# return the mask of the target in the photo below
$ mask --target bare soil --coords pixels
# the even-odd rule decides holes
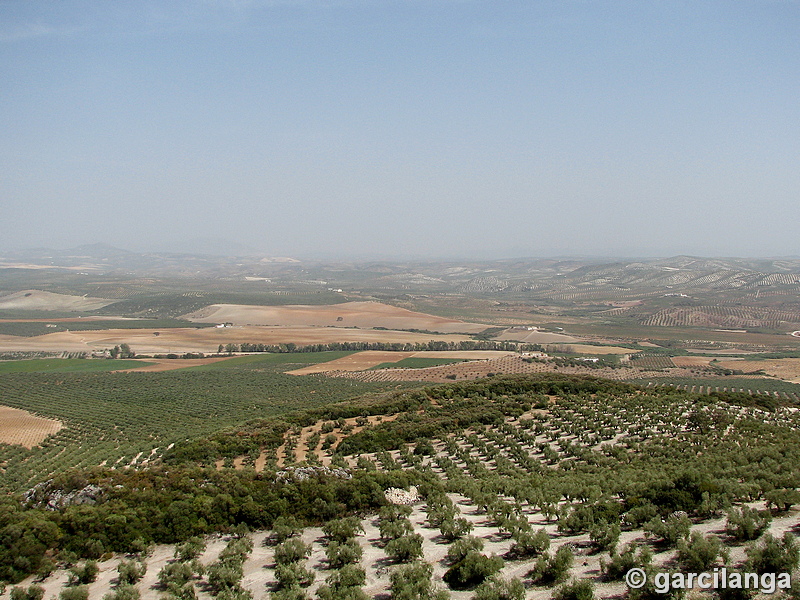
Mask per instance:
[[[393,342],[406,343],[427,342],[431,340],[462,341],[469,340],[467,336],[419,333],[402,331],[293,326],[277,327],[244,326],[240,327],[211,328],[121,329],[58,332],[32,337],[0,335],[0,352],[20,351],[87,352],[106,349],[127,342],[134,351],[140,354],[197,352],[212,353],[217,351],[219,344],[261,343],[268,344],[294,343],[299,346],[340,342]]]
[[[391,329],[415,329],[448,333],[478,333],[486,329],[490,325],[470,323],[417,312],[377,302],[348,302],[343,304],[329,305],[307,305],[265,306],[222,304],[211,305],[193,313],[188,314],[183,317],[193,322],[214,323],[230,322],[239,325],[292,326],[351,327],[367,328],[380,327]]]
[[[113,303],[114,300],[60,294],[36,290],[25,290],[0,297],[0,309],[31,310],[74,311],[89,311],[98,309]]]
[[[716,364],[723,368],[740,370],[746,373],[761,371],[769,375],[794,383],[800,383],[800,358],[786,358],[782,359],[770,359],[755,361],[732,360],[720,361]]]
[[[59,421],[36,416],[24,410],[0,405],[0,443],[19,445],[29,449],[38,445],[50,435],[54,434],[63,428],[63,424]]]

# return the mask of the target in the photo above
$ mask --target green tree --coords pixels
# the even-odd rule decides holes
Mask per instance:
[[[556,590],[553,595],[553,600],[594,600],[594,586],[590,581],[583,579],[579,580],[573,579]]]
[[[462,560],[450,567],[443,577],[445,581],[451,589],[458,590],[472,589],[499,572],[503,565],[503,560],[495,555],[488,557],[476,551],[471,551]]]
[[[390,575],[390,588],[391,600],[446,600],[450,597],[444,590],[438,589],[431,582],[432,567],[424,562],[416,561],[397,568]]]
[[[525,596],[525,589],[523,583],[519,579],[513,578],[508,580],[496,577],[493,577],[476,588],[475,592],[471,600],[524,600]]]

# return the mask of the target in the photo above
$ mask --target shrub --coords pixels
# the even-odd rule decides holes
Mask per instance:
[[[702,536],[699,532],[693,532],[689,540],[680,540],[678,544],[677,559],[679,563],[686,572],[700,572],[708,570],[720,554],[721,550],[721,545],[718,539],[712,536],[706,537]]]
[[[298,534],[301,528],[298,520],[291,516],[282,515],[275,520],[272,528],[273,532],[272,537],[274,543],[279,544]]]
[[[10,596],[11,600],[42,600],[44,593],[44,589],[40,586],[36,585],[32,585],[27,588],[16,586],[11,590]]]
[[[364,532],[358,517],[346,517],[344,518],[331,520],[325,523],[322,528],[323,532],[327,538],[331,541],[343,542],[350,538],[354,537],[358,534]]]
[[[405,518],[398,518],[400,519],[386,520],[381,520],[379,523],[379,530],[381,538],[387,541],[390,541],[401,537],[413,533],[413,527],[410,521]]]
[[[795,489],[780,488],[765,492],[764,497],[768,507],[773,507],[780,512],[785,512],[790,510],[793,505],[800,503],[800,493]]]
[[[776,539],[769,533],[765,535],[761,545],[748,548],[747,570],[756,572],[760,574],[767,573],[790,573],[797,568],[800,555],[800,548],[795,538],[790,532],[786,532],[781,540]]]
[[[309,596],[304,590],[299,587],[295,587],[291,588],[287,588],[276,591],[270,594],[270,600],[309,600]]]
[[[650,566],[645,569],[646,575],[646,580],[644,585],[640,588],[629,588],[627,596],[628,600],[681,600],[686,594],[686,590],[682,588],[671,588],[664,593],[656,590],[656,577],[657,571]],[[664,571],[659,571],[662,573],[667,573],[670,581],[671,579],[671,573]]]
[[[215,562],[208,567],[208,583],[214,592],[218,593],[225,589],[233,589],[238,587],[243,575],[243,571],[241,563],[233,561],[226,561],[220,560]]]
[[[280,544],[275,548],[274,557],[276,564],[280,565],[284,565],[296,562],[307,558],[311,552],[311,546],[306,544],[299,539],[291,538]]]
[[[174,556],[178,561],[183,562],[194,560],[200,556],[206,547],[205,541],[200,537],[195,536],[190,538],[175,548]]]
[[[118,577],[118,585],[134,584],[140,580],[145,575],[147,567],[145,563],[134,561],[123,560],[117,565]]]
[[[660,543],[668,547],[675,547],[679,540],[686,538],[689,534],[691,527],[691,522],[685,514],[679,515],[671,515],[664,521],[658,518],[654,518],[644,526],[645,532],[650,535],[659,539]]]
[[[366,575],[364,569],[358,566],[352,565],[347,565],[340,570],[333,573],[328,577],[325,584],[318,589],[317,595],[320,600],[367,600],[368,596],[359,588],[366,582]]]
[[[68,585],[88,584],[95,581],[99,572],[99,568],[95,560],[88,560],[82,565],[77,565],[71,568],[69,578]]]
[[[394,570],[390,576],[390,591],[392,600],[448,600],[448,594],[443,590],[437,589],[431,581],[432,567],[424,562],[417,561],[410,564],[402,566]]]
[[[615,548],[620,536],[621,532],[619,525],[615,524],[603,524],[594,526],[590,530],[590,540],[598,551],[611,551]]]
[[[454,542],[449,548],[445,558],[447,564],[452,565],[464,559],[470,551],[475,551],[480,552],[484,549],[484,544],[482,540],[473,536],[469,536]]]
[[[652,561],[652,554],[650,550],[646,545],[640,548],[637,555],[637,546],[634,542],[625,546],[621,553],[611,552],[610,561],[600,560],[602,578],[607,581],[622,580],[631,568],[644,568],[650,565]]]
[[[562,545],[552,558],[548,552],[543,553],[537,560],[533,568],[529,573],[534,583],[541,585],[547,585],[556,583],[560,583],[565,580],[574,562],[574,555],[572,549],[567,545]]]
[[[462,560],[450,567],[443,577],[444,580],[451,589],[458,590],[471,589],[482,583],[487,579],[499,572],[503,565],[503,560],[495,555],[488,557],[476,551],[470,551]]]
[[[531,530],[516,531],[512,536],[514,540],[510,550],[511,554],[518,558],[522,558],[536,556],[546,551],[550,545],[550,538],[545,529],[541,528],[535,532]]]
[[[69,587],[62,589],[59,595],[59,600],[88,600],[89,591],[87,584],[74,587]]]
[[[379,515],[380,520],[395,520],[409,517],[413,512],[411,506],[403,505],[389,504],[380,508]]]
[[[515,578],[507,580],[495,577],[483,583],[475,589],[475,593],[472,597],[472,600],[524,600],[525,596],[525,589],[523,584],[519,579]]]
[[[629,510],[623,517],[622,521],[627,528],[634,529],[639,528],[646,523],[657,517],[658,513],[656,508],[653,504],[647,503],[635,507]]]
[[[159,584],[171,594],[177,597],[184,598],[188,591],[183,589],[187,585],[192,588],[191,593],[193,594],[193,588],[192,581],[198,573],[202,572],[203,566],[193,560],[191,563],[187,562],[178,562],[166,564],[161,570],[158,575]]]
[[[553,595],[553,600],[594,600],[594,586],[590,581],[581,579],[582,580],[573,580],[556,590]]]
[[[359,562],[363,554],[363,549],[353,538],[343,543],[331,542],[326,549],[326,554],[329,568],[334,569],[340,569],[346,565]]]
[[[446,540],[451,541],[458,539],[469,533],[472,529],[472,525],[466,518],[459,518],[455,519],[447,519],[442,522],[439,528],[442,535]]]
[[[253,595],[251,591],[238,587],[233,588],[228,588],[224,589],[216,596],[217,600],[253,600]]]
[[[726,529],[726,533],[738,541],[749,541],[757,539],[768,527],[772,519],[771,515],[766,512],[762,512],[743,506],[740,510],[734,509],[730,510],[727,515]]]
[[[307,569],[304,565],[299,562],[285,564],[277,564],[275,571],[275,576],[280,588],[306,587],[310,586],[315,580],[315,576],[314,572]]]
[[[114,591],[113,591],[103,596],[103,600],[140,600],[140,592],[135,586],[128,584],[118,586]],[[191,597],[196,599],[196,595],[194,592],[194,587],[191,583],[186,585],[191,591]],[[189,594],[184,594],[174,596],[183,600],[189,600]]]
[[[422,549],[423,539],[421,535],[417,534],[410,534],[390,541],[386,546],[385,551],[388,556],[397,562],[407,562],[413,560],[422,556]]]

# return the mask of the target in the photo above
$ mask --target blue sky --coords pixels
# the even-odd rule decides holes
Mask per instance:
[[[796,216],[800,195],[800,3],[794,1],[675,1],[283,0],[112,2],[0,0],[0,248],[73,245],[101,241],[132,249],[175,249],[195,238],[224,238],[270,254],[315,257],[496,257],[560,255],[657,256],[680,254],[751,256],[800,255]]]

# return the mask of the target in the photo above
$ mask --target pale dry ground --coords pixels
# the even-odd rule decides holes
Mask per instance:
[[[688,353],[689,352],[700,354],[708,354],[712,355],[717,354],[739,354],[743,355],[752,354],[757,354],[757,352],[744,350],[738,348],[722,349],[698,349],[687,349]]]
[[[115,321],[135,321],[140,319],[130,317],[112,316],[86,316],[84,317],[73,317],[46,319],[45,318],[27,319],[0,319],[0,323],[18,323],[22,322],[29,323],[41,322],[48,323],[60,323],[81,322],[104,321],[112,320]]]
[[[670,358],[677,367],[708,367],[713,358],[696,356],[679,356]]]
[[[77,266],[65,266],[43,265],[32,263],[10,262],[0,262],[0,268],[22,269],[31,270],[81,271],[95,271],[100,269],[100,266],[90,264]]]
[[[216,357],[197,359],[147,359],[148,365],[131,369],[124,369],[114,372],[160,372],[183,369],[191,367],[200,366],[228,360],[235,356],[226,356],[222,357]]]
[[[329,451],[322,451],[323,437],[315,448],[309,449],[307,442],[314,433],[321,433],[322,428],[325,421],[318,421],[315,423],[301,429],[298,440],[291,457],[295,462],[301,462],[307,460],[310,451],[318,458],[323,465],[329,466],[331,462],[331,454],[338,446],[344,437],[341,428],[337,427],[331,432],[336,438]],[[277,460],[276,465],[282,468],[286,463],[287,454],[286,449],[286,440],[289,436],[288,432],[284,436],[284,443],[279,446],[276,451]],[[399,414],[392,415],[371,415],[366,417],[368,424],[373,425],[382,422],[390,422],[396,420]],[[344,419],[345,425],[353,429],[348,435],[353,435],[361,431],[365,427],[357,425],[357,417]],[[261,454],[255,462],[255,471],[263,472],[266,462],[263,449]],[[224,461],[216,464],[219,471],[224,465]],[[243,468],[244,457],[239,457],[235,460],[242,459],[239,468]]]
[[[493,339],[498,341],[518,341],[526,343],[548,344],[549,343],[575,343],[581,341],[574,337],[563,334],[535,331],[512,330],[509,329]]]
[[[463,359],[472,360],[497,358],[514,354],[506,351],[434,351],[412,352],[362,351],[345,357],[287,372],[288,374],[301,375],[334,371],[358,371],[365,370],[380,364],[398,362],[406,358],[457,359]]]
[[[469,337],[461,335],[427,334],[401,331],[323,327],[274,327],[247,326],[220,328],[120,329],[58,332],[32,337],[0,335],[0,352],[26,351],[71,352],[88,352],[106,349],[127,342],[137,354],[198,352],[211,353],[216,352],[219,345],[249,343],[278,344],[294,343],[299,346],[339,342],[426,343],[432,340],[453,341],[468,341]]]
[[[333,371],[361,371],[383,363],[396,362],[415,355],[411,352],[369,351],[363,351],[323,363],[312,365],[299,369],[285,372],[288,374],[297,375],[305,375]]]
[[[114,300],[59,294],[36,290],[25,290],[0,297],[0,309],[68,311],[89,311],[98,309],[113,303]]]
[[[800,358],[784,358],[782,359],[768,359],[756,361],[726,360],[720,361],[716,364],[723,368],[740,370],[746,373],[754,372],[762,370],[767,374],[792,383],[800,383]]]
[[[194,322],[213,323],[230,322],[239,325],[353,327],[365,328],[382,327],[389,329],[416,329],[448,333],[478,333],[486,329],[490,325],[470,323],[417,312],[377,302],[350,302],[333,305],[308,305],[262,306],[226,304],[214,304],[182,317]]]
[[[616,346],[597,346],[582,344],[568,344],[567,347],[569,352],[577,354],[592,355],[614,355],[635,354],[642,351]],[[551,350],[550,348],[546,346],[546,350]],[[554,347],[552,351],[557,350]]]
[[[589,546],[588,535],[567,536],[559,534],[555,522],[549,521],[538,511],[526,506],[525,513],[533,529],[545,528],[551,539],[551,554],[564,544],[572,545],[576,560],[569,576],[591,580],[595,585],[595,597],[612,598],[624,595],[627,588],[623,582],[599,582],[601,560],[610,558],[608,553],[596,553]],[[372,516],[361,520],[364,533],[356,537],[364,552],[360,565],[366,570],[366,583],[362,589],[372,598],[379,598],[387,592],[390,572],[396,567],[387,560],[379,535],[376,518]],[[254,544],[253,550],[243,565],[242,586],[252,592],[255,600],[266,600],[275,582],[274,561],[274,547],[269,542],[270,531],[259,531],[251,534]],[[504,534],[466,498],[457,494],[449,494],[450,498],[473,527],[471,534],[484,541],[484,554],[505,555],[513,541]],[[447,589],[442,579],[447,567],[443,560],[450,546],[441,539],[438,530],[427,526],[423,502],[414,505],[410,519],[416,533],[422,534],[424,559],[434,567],[433,580],[440,588]],[[173,557],[174,545],[157,545],[146,560],[147,572],[137,586],[143,600],[158,600],[163,592],[157,588],[157,574]],[[307,589],[311,598],[329,574],[325,559],[325,542],[320,528],[306,528],[300,535],[301,539],[312,547],[312,552],[305,565],[316,573],[315,582]],[[117,556],[99,563],[100,571],[97,581],[89,585],[89,600],[99,600],[115,586],[117,564],[125,557]],[[768,531],[777,538],[797,527],[800,513],[796,510],[775,517]],[[60,568],[38,584],[44,587],[46,600],[54,599],[66,585],[67,572]],[[199,559],[206,567],[216,560],[229,540],[218,535],[206,537],[207,547]],[[507,560],[500,574],[504,577],[518,577],[525,580],[536,559]],[[693,525],[692,531],[724,537],[725,517],[709,520]],[[675,550],[664,550],[654,547],[654,565],[667,569],[675,557]],[[545,600],[551,597],[554,588],[532,586],[526,589],[525,600]],[[622,532],[619,547],[632,541],[649,543],[641,530]],[[729,546],[731,565],[746,560],[745,544]],[[203,580],[195,582],[199,600],[212,600]],[[470,600],[474,591],[449,591],[451,600]],[[9,600],[12,586],[8,586],[0,600]],[[20,584],[26,586],[35,582],[32,576]],[[764,509],[762,503],[750,506]]]
[[[50,435],[55,434],[63,428],[63,424],[59,421],[36,416],[24,410],[0,405],[0,443],[15,445],[20,445],[28,449],[35,447]]]

